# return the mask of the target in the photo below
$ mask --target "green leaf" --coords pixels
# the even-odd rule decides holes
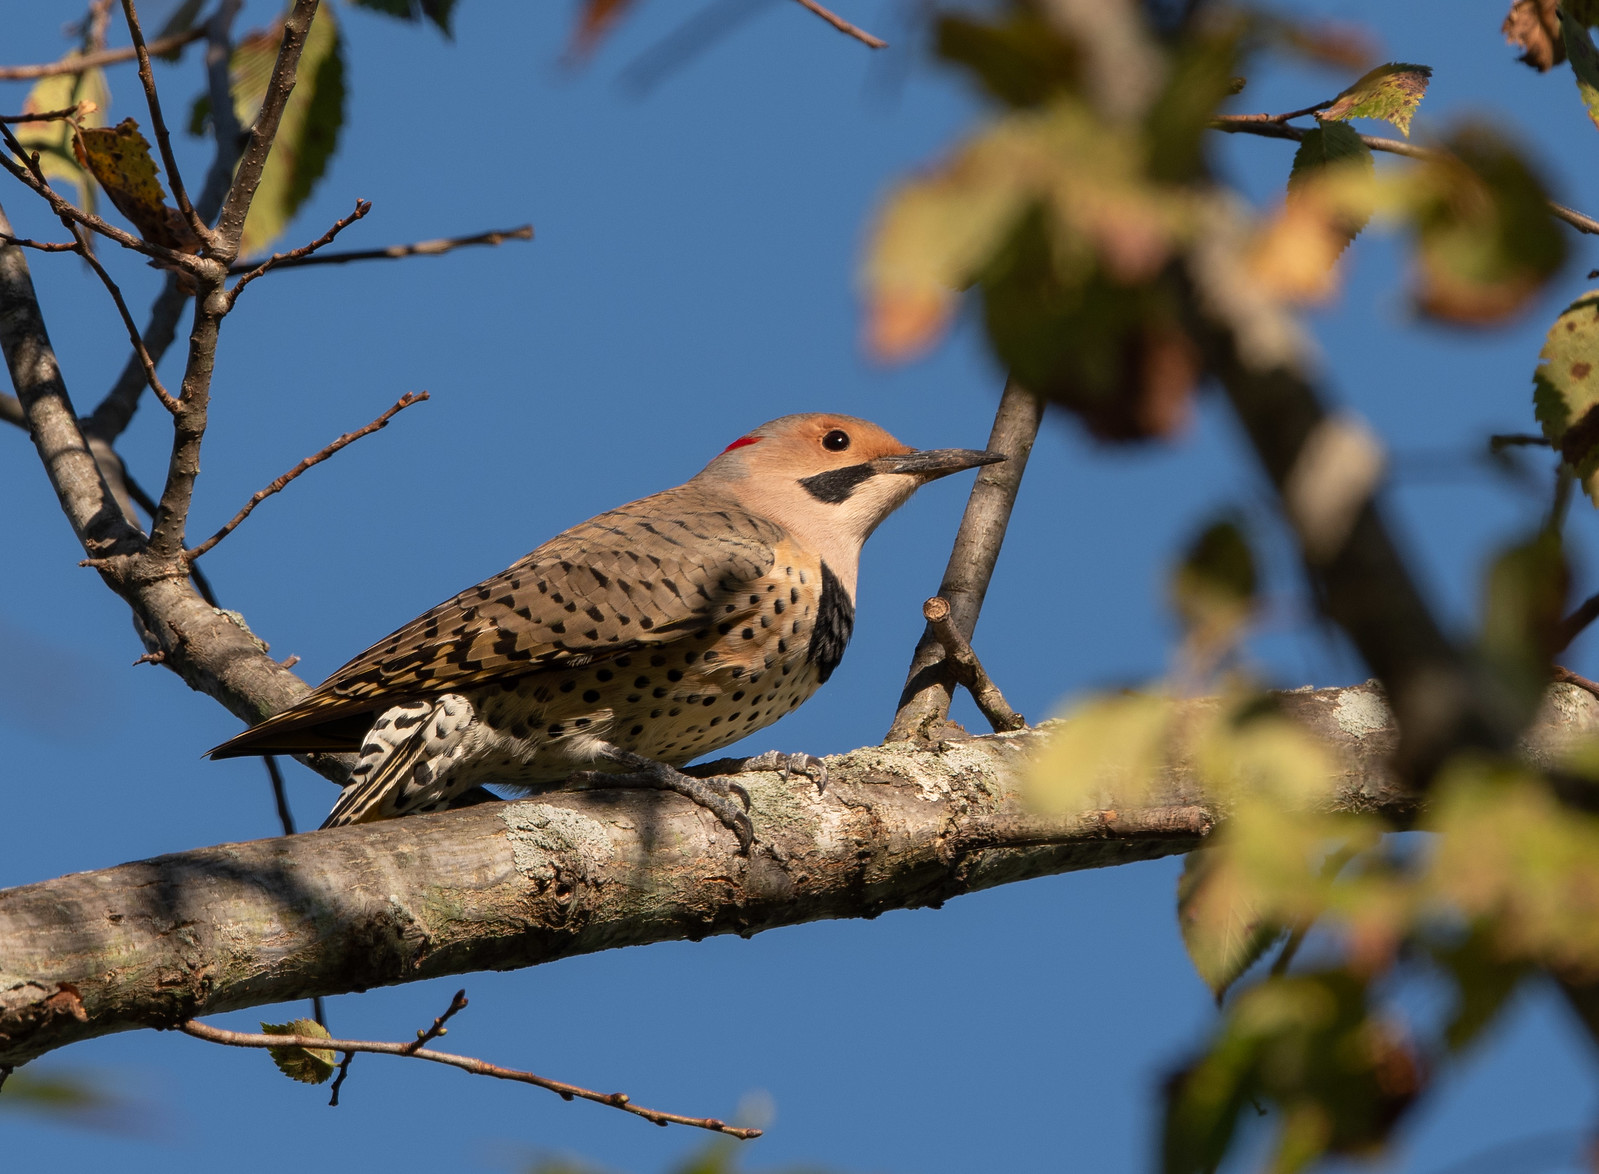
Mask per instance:
[[[247,218],[241,243],[241,254],[248,255],[263,251],[282,231],[313,191],[337,146],[344,119],[345,84],[342,39],[330,5],[320,7],[311,25],[298,67],[297,82],[281,117],[279,129]],[[230,85],[240,126],[252,126],[260,110],[281,44],[282,22],[238,41],[230,63]],[[190,134],[203,134],[210,119],[210,99],[204,95],[192,106],[188,129]]]
[[[1599,52],[1586,29],[1562,10],[1560,14],[1562,40],[1571,65],[1580,96],[1591,120],[1599,127]]]
[[[1060,36],[1057,28],[1040,13],[1026,8],[1009,11],[1003,19],[990,24],[965,15],[945,14],[936,23],[936,53],[940,58],[966,67],[990,95],[1013,107],[1036,107],[1057,94],[1076,89],[1080,75],[1080,51]]]
[[[1247,877],[1221,841],[1188,853],[1178,885],[1177,912],[1182,938],[1193,965],[1220,1005],[1228,989],[1281,937],[1281,928],[1262,917]]]
[[[1256,607],[1257,573],[1253,553],[1238,520],[1225,517],[1208,525],[1191,543],[1172,576],[1168,592],[1173,608],[1191,636],[1202,639],[1228,641]]]
[[[1559,270],[1567,256],[1567,239],[1549,211],[1547,189],[1520,153],[1505,137],[1485,126],[1466,125],[1444,140],[1445,151],[1393,178],[1416,233],[1417,303],[1422,312],[1445,321],[1475,325],[1502,321],[1523,308]]]
[[[1562,312],[1548,331],[1533,377],[1535,413],[1546,437],[1583,478],[1599,469],[1599,290],[1586,292]]]
[[[1389,122],[1407,137],[1414,113],[1425,94],[1432,71],[1428,66],[1404,63],[1389,63],[1373,69],[1340,94],[1319,116],[1323,120],[1345,120],[1356,117],[1377,119]]]
[[[1254,1116],[1257,1105],[1269,1100],[1279,1108],[1272,1158],[1262,1167],[1283,1174],[1301,1170],[1326,1154],[1370,1154],[1382,1145],[1425,1081],[1414,1054],[1398,1030],[1370,1013],[1364,983],[1347,973],[1330,971],[1268,980],[1242,993],[1233,1003],[1206,1053],[1169,1081],[1163,1135],[1163,1168],[1166,1174],[1207,1174],[1218,1166],[1245,1115]]]
[[[446,37],[454,37],[450,24],[457,0],[350,0],[356,6],[409,22],[415,22],[424,17],[434,23]]]
[[[73,122],[57,120],[48,122],[18,123],[14,129],[15,136],[24,147],[39,152],[41,169],[52,184],[65,183],[76,190],[78,204],[93,213],[96,206],[96,187],[72,150]],[[76,125],[87,128],[105,127],[111,99],[103,71],[92,69],[80,74],[62,74],[40,79],[30,90],[21,109],[23,113],[60,110],[85,102],[94,103],[95,109],[78,118]],[[78,55],[75,50],[62,60],[67,61]]]
[[[1566,606],[1570,577],[1558,532],[1545,528],[1528,540],[1516,544],[1499,554],[1489,565],[1484,601],[1481,646],[1482,656],[1499,681],[1502,692],[1501,702],[1518,706],[1512,718],[1519,724],[1531,720],[1542,702]]]
[[[1290,197],[1304,191],[1310,182],[1331,167],[1347,165],[1358,166],[1368,173],[1374,171],[1373,153],[1357,132],[1343,122],[1327,120],[1306,132],[1295,154],[1287,184],[1287,190]]]
[[[296,1046],[268,1048],[268,1053],[278,1068],[293,1080],[310,1084],[321,1084],[332,1076],[337,1066],[334,1051]],[[331,1038],[327,1030],[313,1019],[300,1018],[284,1024],[261,1023],[262,1032],[269,1035],[283,1035],[326,1039]]]

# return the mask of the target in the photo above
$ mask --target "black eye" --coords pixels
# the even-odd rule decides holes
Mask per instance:
[[[821,442],[824,448],[832,452],[841,452],[849,448],[850,442],[850,437],[845,431],[835,429],[824,435]]]

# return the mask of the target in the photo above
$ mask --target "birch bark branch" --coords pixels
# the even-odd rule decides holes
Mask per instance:
[[[737,856],[735,840],[707,812],[674,796],[638,791],[559,792],[538,798],[281,838],[201,849],[0,891],[0,1065],[18,1064],[81,1039],[141,1027],[171,1027],[193,1016],[485,969],[517,968],[609,948],[761,930],[822,919],[875,916],[888,909],[933,906],[964,893],[1050,874],[1129,863],[1191,850],[1224,815],[1180,761],[1169,766],[1157,797],[1144,806],[1044,817],[1029,811],[1020,792],[1020,771],[1047,732],[1034,729],[925,747],[904,743],[861,749],[829,760],[830,785],[823,795],[766,771],[744,775],[759,844],[749,858]],[[1342,754],[1345,771],[1326,801],[1336,808],[1383,811],[1403,824],[1416,814],[1416,798],[1386,769],[1398,735],[1374,685],[1286,693],[1283,704]],[[1599,700],[1570,686],[1555,686],[1524,749],[1545,763],[1572,738],[1599,730]]]

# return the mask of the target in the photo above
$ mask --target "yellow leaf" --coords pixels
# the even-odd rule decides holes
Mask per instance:
[[[111,201],[147,241],[182,252],[197,253],[201,246],[183,216],[165,203],[165,193],[148,142],[139,131],[137,121],[128,117],[114,128],[82,128],[74,137],[74,149],[80,163],[93,173]]]

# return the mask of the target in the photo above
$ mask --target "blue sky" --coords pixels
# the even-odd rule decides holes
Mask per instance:
[[[751,425],[795,410],[835,410],[871,417],[916,446],[980,446],[1002,381],[968,323],[926,361],[886,370],[862,357],[854,274],[873,207],[896,178],[934,159],[978,113],[957,80],[917,58],[899,3],[858,0],[848,14],[896,44],[879,56],[777,0],[641,97],[618,80],[628,64],[698,8],[653,0],[580,72],[559,64],[573,7],[461,1],[455,41],[341,6],[352,87],[344,145],[290,237],[308,240],[364,196],[375,208],[342,242],[353,248],[534,222],[537,241],[406,262],[283,273],[253,285],[226,326],[192,531],[207,534],[279,472],[414,389],[434,397],[273,498],[204,561],[221,598],[313,682],[405,620],[590,514],[682,480]],[[769,1135],[744,1151],[753,1170],[804,1162],[897,1174],[1006,1169],[1118,1172],[1149,1168],[1158,1079],[1213,1022],[1208,996],[1182,954],[1172,910],[1176,861],[1018,884],[923,911],[607,954],[331,1000],[334,1029],[352,1036],[404,1038],[465,985],[473,1005],[451,1024],[451,1047],[684,1111],[728,1115],[757,1091],[776,1107]],[[200,761],[238,722],[139,655],[125,608],[87,570],[24,436],[0,431],[6,560],[0,567],[1,886],[275,831],[271,798],[258,763]],[[1251,459],[1218,401],[1207,399],[1180,442],[1131,450],[1097,447],[1064,417],[1046,423],[975,643],[1015,706],[1037,719],[1073,694],[1159,675],[1171,650],[1162,576],[1176,546],[1222,505],[1263,521],[1275,605],[1252,651],[1263,673],[1281,685],[1349,683],[1365,672],[1307,613]],[[0,1143],[19,1170],[166,1170],[182,1162],[264,1171],[309,1158],[409,1169],[511,1169],[537,1152],[579,1153],[609,1168],[651,1174],[703,1141],[536,1091],[372,1056],[357,1060],[340,1109],[278,1075],[263,1058],[148,1031],[96,1040],[48,1058],[38,1068],[98,1072],[149,1109],[149,1130],[130,1140],[0,1113]],[[1523,321],[1486,335],[1415,324],[1405,308],[1401,249],[1377,234],[1356,244],[1344,296],[1313,316],[1330,394],[1370,419],[1394,455],[1394,521],[1451,624],[1471,622],[1483,555],[1525,527],[1543,503],[1472,463],[1483,434],[1531,427],[1530,374],[1546,324],[1579,291],[1597,250],[1576,237],[1567,274]],[[1422,1174],[1571,1169],[1595,1106],[1594,1058],[1553,997],[1534,991],[1406,1129],[1393,1169]],[[1599,212],[1599,141],[1565,71],[1542,78],[1516,63],[1497,35],[1504,3],[1324,3],[1293,6],[1369,27],[1388,58],[1436,67],[1416,134],[1490,108],[1538,160],[1565,201]],[[743,748],[838,752],[881,738],[970,483],[955,477],[926,489],[872,539],[863,562],[856,637],[832,682],[805,707]],[[125,343],[105,295],[76,259],[33,255],[34,275],[71,392],[87,410],[120,370]],[[1276,199],[1291,157],[1288,144],[1219,136],[1219,165],[1255,201]],[[6,59],[50,60],[76,5],[29,4],[7,13]],[[1268,68],[1253,75],[1243,109],[1292,109],[1337,91],[1349,78]],[[163,415],[146,403],[121,446],[135,475],[154,488],[166,463]],[[291,764],[291,798],[302,826],[318,823],[334,797],[328,783]],[[0,201],[26,235],[60,235],[18,187],[0,187]],[[1575,510],[1579,591],[1597,586],[1593,511]],[[147,303],[158,279],[125,254],[111,256],[132,304]],[[159,70],[169,108],[183,109],[200,84],[194,65]],[[112,72],[113,116],[142,115],[133,70]],[[287,1007],[218,1018],[236,1028],[301,1013]],[[1592,638],[1568,662],[1599,676]],[[0,108],[19,108],[24,86],[3,85]],[[269,20],[273,6],[249,4],[246,23]],[[178,144],[197,176],[202,146]]]

